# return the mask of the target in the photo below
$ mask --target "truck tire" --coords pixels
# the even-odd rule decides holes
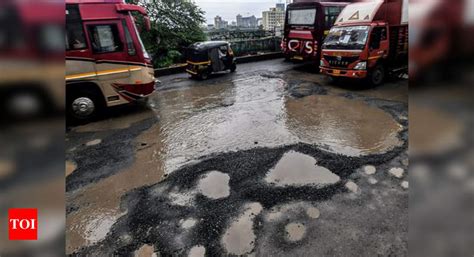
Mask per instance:
[[[380,85],[384,82],[385,78],[385,70],[383,65],[379,64],[370,72],[368,77],[369,81],[368,81],[371,86],[376,87]]]
[[[104,104],[100,96],[96,92],[89,90],[80,90],[71,92],[71,94],[66,96],[67,110],[68,116],[75,122],[83,122],[90,121],[98,116],[102,112],[104,108]]]

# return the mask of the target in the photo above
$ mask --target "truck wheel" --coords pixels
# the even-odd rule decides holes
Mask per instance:
[[[231,72],[235,72],[237,67],[236,68],[236,63],[233,63],[231,66],[230,70]]]
[[[377,65],[370,73],[369,78],[369,82],[371,86],[378,86],[382,84],[385,78],[385,70],[383,66],[381,65]]]
[[[69,116],[75,121],[89,121],[92,119],[97,117],[100,112],[103,108],[103,104],[99,97],[96,93],[91,91],[82,91],[74,92],[71,96],[67,97],[67,111]]]

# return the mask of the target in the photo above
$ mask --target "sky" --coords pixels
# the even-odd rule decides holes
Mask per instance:
[[[274,7],[276,3],[284,3],[287,1],[285,0],[222,0],[194,0],[197,5],[204,11],[206,12],[205,16],[208,24],[213,24],[215,16],[219,15],[225,20],[230,22],[236,20],[236,16],[240,14],[244,16],[249,16],[254,15],[258,18],[262,18],[262,12],[267,10],[272,7]]]

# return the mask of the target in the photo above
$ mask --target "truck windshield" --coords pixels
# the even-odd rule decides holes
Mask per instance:
[[[316,17],[316,9],[296,9],[292,10],[289,10],[288,15],[288,24],[291,25],[314,25]]]
[[[323,45],[323,49],[363,49],[368,38],[369,26],[351,26],[347,27],[333,27],[326,38]]]

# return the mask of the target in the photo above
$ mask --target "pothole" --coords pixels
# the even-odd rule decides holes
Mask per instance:
[[[225,233],[222,239],[222,243],[228,254],[241,255],[248,254],[252,252],[254,248],[256,237],[253,227],[255,217],[261,212],[263,208],[260,203],[253,203],[246,205],[245,210],[239,217],[239,218],[232,223]]]
[[[206,250],[204,246],[201,246],[200,245],[192,247],[190,251],[189,252],[188,256],[191,257],[204,257],[206,252]]]
[[[316,165],[317,161],[313,157],[294,151],[290,151],[285,153],[276,166],[269,171],[265,177],[265,181],[276,185],[277,186],[290,186],[313,185],[318,187],[322,187],[340,182],[340,177],[324,167]]]
[[[300,241],[304,236],[306,232],[306,227],[301,223],[290,223],[285,226],[285,230],[287,238],[288,241],[293,242]]]
[[[229,175],[218,171],[212,171],[207,174],[199,181],[198,185],[198,189],[200,193],[209,198],[214,199],[218,199],[228,197],[230,194],[230,189],[229,185],[230,177]]]

